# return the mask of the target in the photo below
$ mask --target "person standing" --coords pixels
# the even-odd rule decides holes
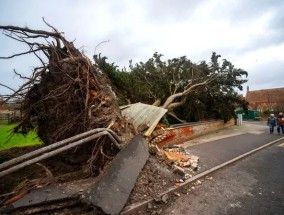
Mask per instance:
[[[273,134],[274,130],[274,126],[275,128],[277,121],[276,123],[276,119],[274,115],[275,114],[270,114],[270,116],[267,121],[267,125],[269,126],[270,130],[270,134]]]
[[[277,117],[277,131],[280,136],[280,129],[283,135],[284,133],[284,117],[282,112],[280,112]]]

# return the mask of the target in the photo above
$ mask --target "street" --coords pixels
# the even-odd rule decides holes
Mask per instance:
[[[283,140],[274,145],[260,151],[234,164],[216,172],[210,176],[213,180],[206,180],[200,185],[194,187],[194,189],[190,188],[188,194],[183,194],[170,202],[167,207],[163,209],[162,214],[190,214],[194,215],[199,214],[205,215],[230,214],[245,214],[268,215],[276,214],[274,215],[284,214],[284,147],[278,146],[284,142]]]

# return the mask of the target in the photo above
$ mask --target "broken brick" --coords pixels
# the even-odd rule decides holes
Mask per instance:
[[[185,176],[185,172],[183,168],[179,167],[180,166],[173,165],[173,173],[177,174],[181,176]]]
[[[165,162],[168,164],[172,164],[170,165],[177,163],[181,162],[181,161],[185,162],[189,160],[189,157],[180,153],[176,152],[166,152],[165,150],[164,155]]]

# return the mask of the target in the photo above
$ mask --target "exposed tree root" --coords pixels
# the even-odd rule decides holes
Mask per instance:
[[[27,54],[32,53],[39,59],[42,65],[34,69],[32,76],[29,78],[19,76],[28,80],[19,89],[14,91],[12,95],[8,100],[14,97],[23,96],[23,119],[13,131],[26,135],[31,130],[36,128],[38,135],[44,143],[48,145],[94,128],[110,128],[116,132],[125,144],[133,136],[128,124],[121,115],[114,93],[112,91],[108,78],[85,56],[76,48],[73,43],[66,40],[62,33],[44,21],[52,30],[52,32],[12,26],[0,26],[5,35],[17,41],[24,43],[29,46],[29,50],[24,52],[5,57],[0,57],[0,59],[7,59]],[[88,165],[93,168],[89,171],[93,174],[98,174],[105,165],[118,151],[107,138],[103,138],[95,142],[91,143],[72,152],[73,155],[84,157],[83,166],[88,159]],[[44,58],[40,57],[43,53]]]

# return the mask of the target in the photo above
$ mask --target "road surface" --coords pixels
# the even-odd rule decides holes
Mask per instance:
[[[237,215],[279,215],[284,214],[284,147],[278,145],[283,144],[283,140],[274,145],[260,151],[234,164],[216,172],[212,176],[213,180],[206,180],[200,185],[196,186],[187,193],[189,194],[183,194],[174,200],[171,200],[163,210],[161,214],[190,214],[195,215],[199,214],[206,215],[224,214]]]

